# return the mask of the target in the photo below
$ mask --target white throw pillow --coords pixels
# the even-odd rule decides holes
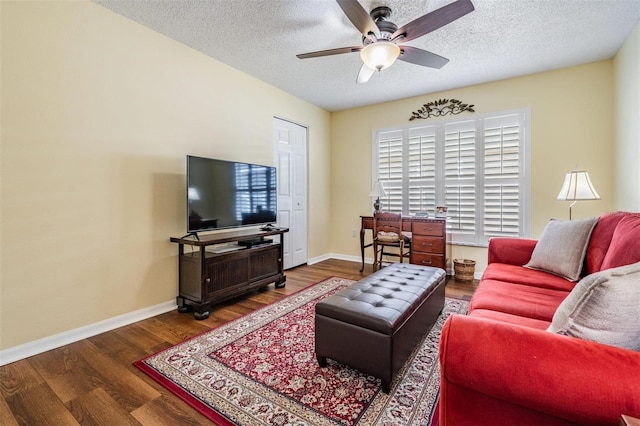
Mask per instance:
[[[549,327],[548,331],[624,348],[640,351],[640,262],[634,264],[606,270],[586,276],[576,286],[558,308]]]
[[[582,268],[590,237],[594,227],[597,223],[598,217],[573,221],[550,220],[535,247],[530,260],[524,267],[545,271],[565,278],[571,281],[578,281]]]

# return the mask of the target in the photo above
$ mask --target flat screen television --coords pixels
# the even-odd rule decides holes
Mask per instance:
[[[187,232],[191,233],[237,227],[275,224],[277,207],[276,167],[192,156],[187,156]]]

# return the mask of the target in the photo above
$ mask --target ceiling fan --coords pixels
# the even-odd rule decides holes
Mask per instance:
[[[363,63],[357,78],[357,83],[366,83],[375,72],[389,67],[398,59],[415,64],[438,69],[443,67],[449,60],[433,53],[415,47],[398,44],[413,40],[444,26],[473,11],[474,7],[470,0],[457,0],[445,6],[424,15],[399,28],[394,23],[387,20],[391,14],[391,8],[384,6],[376,7],[368,14],[357,0],[336,0],[345,14],[355,27],[362,33],[363,45],[358,46],[338,48],[306,53],[296,55],[300,59],[305,59],[346,53],[359,52]]]

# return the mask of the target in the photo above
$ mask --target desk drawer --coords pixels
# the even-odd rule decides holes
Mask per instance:
[[[444,223],[436,222],[414,222],[413,224],[412,231],[414,235],[423,235],[441,237],[444,235]]]
[[[411,250],[417,253],[431,253],[440,254],[444,253],[445,247],[444,238],[439,238],[417,235],[415,233],[413,234]]]
[[[444,256],[442,255],[414,252],[412,250],[411,257],[411,263],[413,264],[425,266],[431,266],[445,269],[444,268]]]

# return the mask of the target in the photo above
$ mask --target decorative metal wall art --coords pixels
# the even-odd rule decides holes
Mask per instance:
[[[426,119],[432,117],[437,117],[449,115],[456,115],[466,111],[471,112],[475,112],[472,105],[462,103],[462,101],[454,99],[440,99],[424,104],[419,110],[412,112],[412,116],[408,119],[411,121],[417,119]]]

